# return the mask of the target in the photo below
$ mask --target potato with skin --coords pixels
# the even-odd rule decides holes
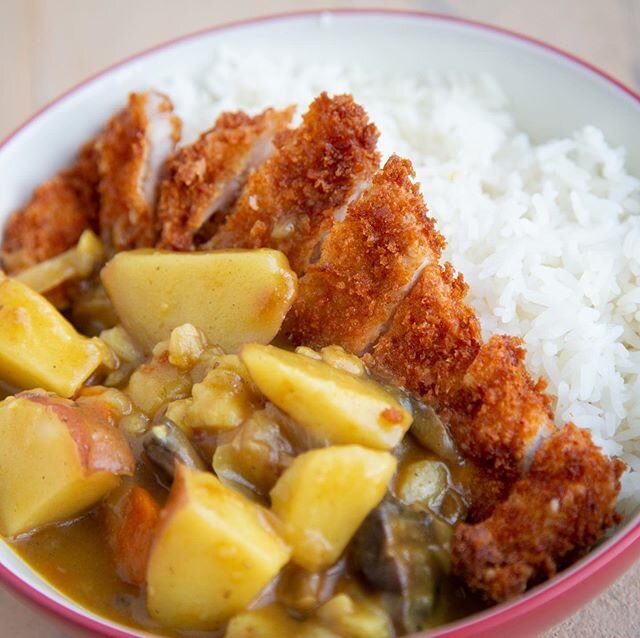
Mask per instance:
[[[121,322],[132,337],[148,352],[160,341],[167,339],[174,328],[188,322],[204,333],[209,343],[220,345],[226,352],[232,352],[244,343],[252,341],[268,343],[275,337],[295,297],[297,280],[284,254],[273,250],[229,250],[182,253],[143,249],[118,253],[102,270],[101,278]]]
[[[125,438],[115,426],[115,415],[111,406],[93,401],[86,406],[40,391],[28,391],[6,399],[0,405],[0,532],[5,536],[15,536],[38,528],[44,525],[73,517],[94,504],[119,484],[121,475],[132,475],[135,468],[135,460]]]
[[[49,301],[26,285],[0,273],[0,376],[6,383],[21,388],[28,389],[40,387],[66,397],[73,396],[88,377],[92,375],[108,355],[108,349],[100,340],[87,338],[79,334]]]
[[[290,549],[271,525],[269,512],[230,489],[223,486],[213,474],[192,470],[178,463],[169,499],[161,515],[161,523],[152,548],[147,571],[147,603],[150,615],[165,626],[195,629],[213,629],[246,608],[289,560]]]
[[[241,357],[254,382],[266,397],[322,441],[332,444],[357,444],[383,450],[390,449],[399,443],[411,424],[411,416],[390,393],[378,384],[299,353],[292,353],[273,346],[247,344],[241,350]]]
[[[371,450],[359,445],[329,447],[311,451],[298,456],[280,478],[270,493],[273,511],[283,523],[283,537],[292,546],[292,560],[309,571],[320,571],[329,567],[339,558],[348,543],[368,514],[382,501],[398,463],[391,453]]]

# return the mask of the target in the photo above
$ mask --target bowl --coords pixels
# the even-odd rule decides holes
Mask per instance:
[[[0,223],[29,196],[34,187],[68,162],[81,144],[119,107],[128,91],[153,85],[154,79],[160,80],[167,66],[187,65],[206,56],[217,46],[256,47],[311,63],[351,61],[391,71],[397,67],[408,73],[427,67],[440,71],[492,72],[505,89],[518,124],[536,141],[564,135],[590,122],[600,127],[611,144],[627,146],[629,170],[640,175],[640,96],[592,66],[541,42],[486,25],[430,14],[378,10],[314,12],[268,17],[214,28],[169,42],[131,58],[96,75],[42,109],[0,145]],[[636,515],[587,556],[546,583],[511,601],[421,635],[443,638],[459,638],[502,635],[533,635],[563,619],[611,583],[640,555],[640,513]],[[5,587],[78,635],[128,637],[150,635],[101,618],[65,597],[43,580],[2,541],[0,545],[0,579]]]

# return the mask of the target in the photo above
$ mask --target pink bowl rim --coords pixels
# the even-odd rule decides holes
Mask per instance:
[[[405,17],[436,22],[451,23],[486,32],[548,52],[585,70],[593,77],[615,88],[640,105],[640,93],[589,62],[556,46],[512,30],[465,18],[429,12],[389,9],[355,9],[328,8],[304,11],[284,12],[240,20],[210,27],[176,37],[132,55],[95,73],[47,103],[33,114],[0,142],[0,151],[43,114],[94,81],[130,63],[184,42],[214,33],[265,23],[330,15],[379,16]],[[470,638],[478,632],[497,629],[505,623],[512,622],[562,595],[589,578],[640,540],[640,512],[608,540],[581,560],[546,583],[531,590],[516,600],[496,606],[433,630],[413,635],[433,638]],[[77,627],[108,638],[134,638],[145,630],[130,629],[136,633],[109,626],[100,621],[75,611],[57,602],[24,581],[7,567],[0,563],[0,582],[10,590],[49,613]]]

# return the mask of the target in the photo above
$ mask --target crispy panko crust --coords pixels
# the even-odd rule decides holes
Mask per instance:
[[[257,248],[266,247],[278,249],[286,254],[293,269],[299,274],[303,273],[323,235],[331,228],[335,216],[370,178],[379,165],[379,154],[376,149],[378,130],[369,121],[366,112],[348,94],[330,98],[323,92],[310,106],[298,128],[280,133],[274,140],[276,151],[250,178],[246,188],[226,222],[212,240],[209,248]]]
[[[38,187],[35,191],[30,202],[11,216],[5,228],[2,243],[2,264],[7,273],[13,274],[62,253],[75,245],[83,231],[89,228],[96,230],[99,204],[97,191],[98,177],[97,159],[93,139],[83,146],[74,164]]]
[[[173,113],[172,104],[166,96],[153,92],[141,93],[131,93],[128,105],[108,122],[106,130],[100,137],[96,145],[98,151],[100,179],[99,189],[101,201],[99,220],[102,240],[109,251],[114,251],[153,246],[155,242],[156,226],[154,210],[155,204],[154,197],[149,198],[145,192],[149,184],[147,180],[155,180],[157,176],[149,174],[151,159],[155,154],[154,145],[166,143],[165,139],[154,139],[155,118],[167,118],[167,132],[173,146],[179,140],[181,125],[180,120]]]
[[[426,259],[437,260],[444,244],[443,237],[436,231],[434,221],[429,217],[417,184],[412,181],[414,174],[411,162],[393,155],[381,171],[374,176],[371,185],[356,201],[349,205],[344,222],[335,225],[323,244],[319,261],[310,266],[299,282],[298,296],[282,328],[293,343],[320,347],[335,344],[357,354],[362,353],[378,336]]]
[[[607,459],[593,443],[589,433],[569,424],[547,440],[537,452],[528,475],[517,482],[508,499],[497,507],[488,519],[476,525],[461,524],[455,529],[452,551],[454,569],[471,587],[480,591],[495,601],[503,601],[523,592],[528,585],[553,576],[563,566],[572,562],[598,540],[606,529],[621,520],[614,510],[624,464],[620,461]]]
[[[498,504],[506,500],[514,484],[513,478],[498,475],[476,464],[471,460],[465,459],[465,468],[468,473],[467,479],[464,483],[467,489],[468,507],[467,522],[479,523],[489,517]]]
[[[555,429],[550,397],[544,392],[545,384],[542,380],[534,382],[526,369],[524,361],[525,353],[521,339],[503,335],[493,335],[488,342],[482,345],[476,357],[464,376],[461,385],[448,398],[442,416],[449,426],[453,436],[465,455],[491,471],[506,477],[516,478],[527,469],[527,461],[533,458],[534,448],[545,434],[549,434]]]
[[[472,308],[463,302],[468,288],[461,275],[457,274],[448,262],[443,266],[435,262],[427,265],[412,289],[399,306],[388,328],[365,357],[365,363],[373,371],[395,385],[406,389],[422,397],[436,408],[444,403],[450,392],[460,384],[464,375],[478,353],[481,343],[480,326]]]
[[[192,144],[179,149],[167,162],[166,171],[167,176],[161,186],[157,213],[160,226],[159,248],[178,250],[192,250],[196,248],[195,235],[215,213],[214,230],[224,221],[224,214],[234,203],[245,183],[250,170],[264,161],[269,153],[273,136],[287,128],[295,109],[291,107],[280,112],[270,108],[253,118],[243,112],[224,113],[219,116],[213,128],[205,132]]]

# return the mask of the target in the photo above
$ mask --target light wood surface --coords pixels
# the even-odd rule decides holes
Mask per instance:
[[[440,0],[373,2],[348,1],[318,2],[314,0],[277,0],[270,2],[251,0],[216,1],[206,0],[0,0],[0,81],[3,88],[0,103],[0,139],[52,98],[98,70],[144,48],[179,35],[217,24],[258,15],[331,6],[400,8],[438,12],[489,22],[542,39],[582,57],[635,89],[640,90],[640,0]],[[611,588],[563,623],[545,634],[545,638],[594,637],[634,638],[640,635],[640,564],[633,567]],[[0,636],[15,638],[63,638],[63,634],[48,621],[15,601],[8,593],[0,590]]]

